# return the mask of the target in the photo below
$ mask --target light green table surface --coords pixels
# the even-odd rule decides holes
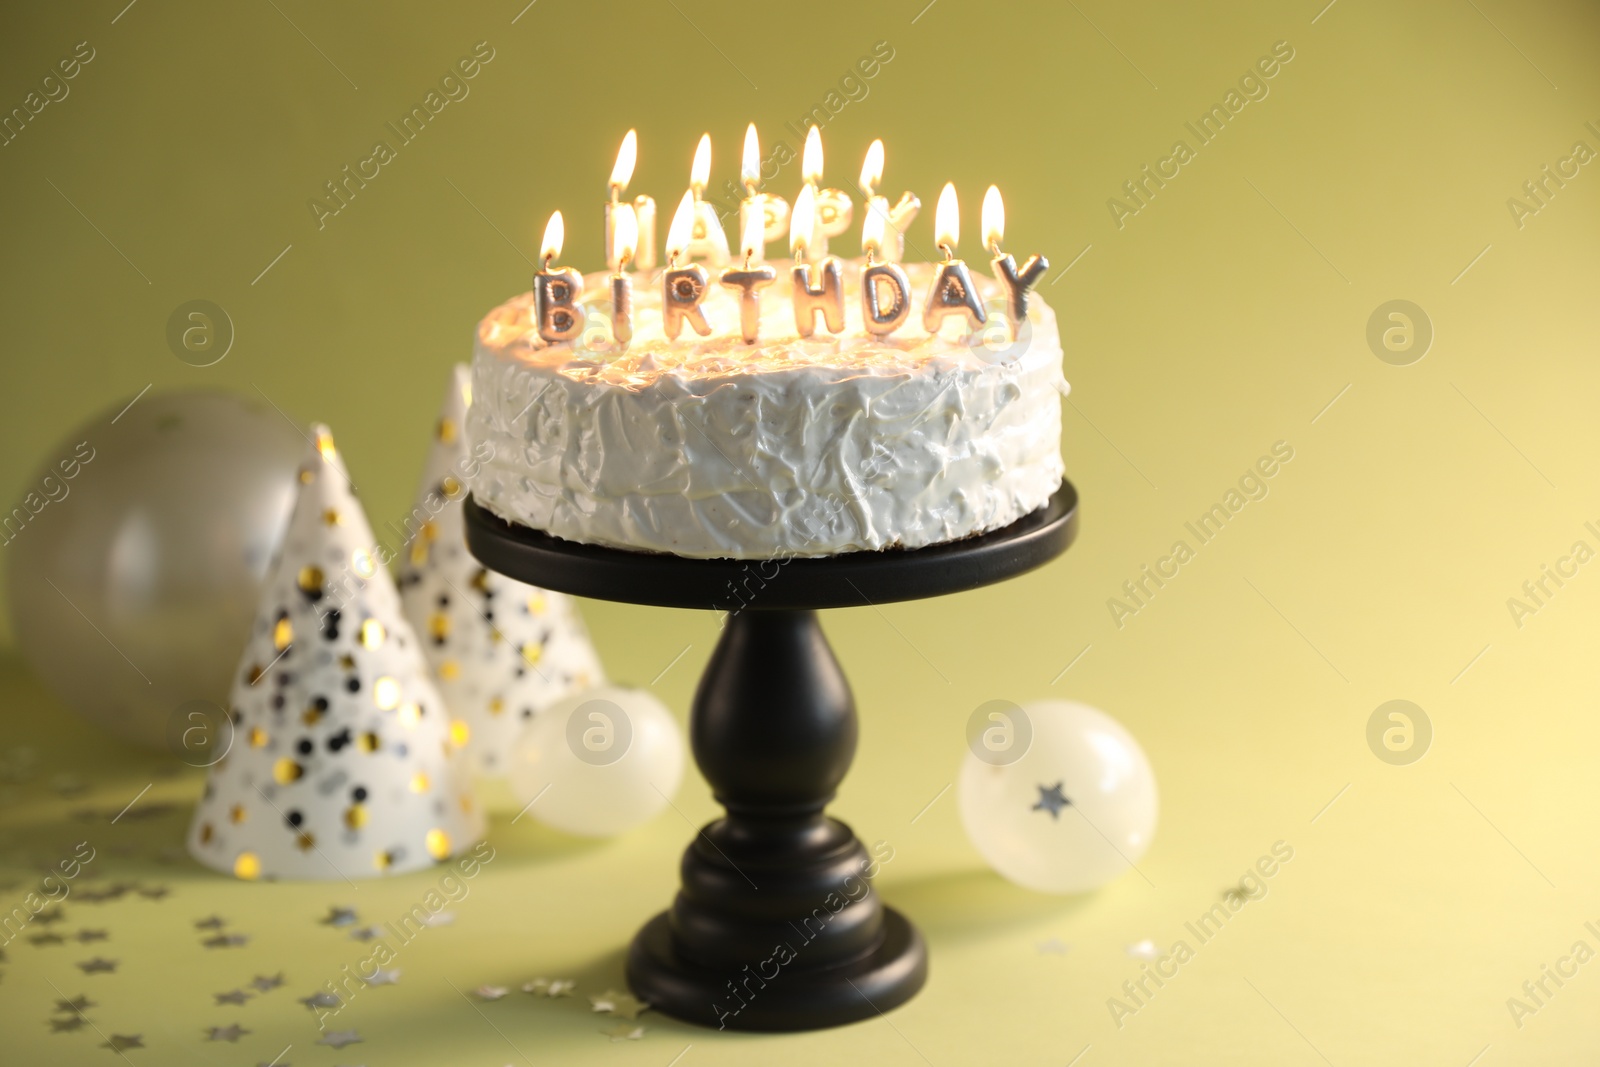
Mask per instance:
[[[341,1051],[318,1045],[313,1013],[295,1002],[361,956],[361,945],[316,919],[340,904],[377,923],[407,910],[438,876],[349,884],[235,884],[175,855],[200,778],[114,746],[52,701],[12,657],[0,671],[0,750],[36,749],[33,779],[0,785],[0,904],[84,839],[98,850],[86,887],[136,881],[170,895],[66,904],[54,930],[106,929],[106,942],[8,946],[0,986],[0,1061],[22,1064],[114,1063],[94,1032],[49,1033],[54,999],[87,993],[100,1031],[143,1036],[132,1064],[259,1064],[373,1064],[1335,1064],[1582,1064],[1600,1062],[1600,962],[1588,962],[1518,1027],[1506,1003],[1581,940],[1600,950],[1600,718],[1600,564],[1589,564],[1519,628],[1505,602],[1599,523],[1600,168],[1587,164],[1520,226],[1506,202],[1581,142],[1600,150],[1600,14],[1588,3],[1420,2],[1009,5],[948,0],[849,5],[482,3],[337,6],[282,0],[225,5],[102,1],[11,9],[0,17],[0,107],[10,108],[82,39],[96,58],[0,157],[4,284],[0,489],[10,502],[67,426],[149,384],[256,387],[298,419],[330,422],[377,518],[407,507],[447,363],[467,356],[472,322],[526,282],[543,218],[564,207],[576,266],[599,266],[599,201],[620,132],[640,127],[642,159],[633,188],[673,203],[702,128],[716,138],[719,185],[749,118],[777,137],[880,40],[895,56],[826,128],[830,172],[852,177],[872,136],[889,142],[888,192],[914,187],[927,205],[912,237],[927,241],[939,183],[958,182],[973,260],[982,186],[1006,189],[1012,250],[1048,252],[1073,389],[1062,449],[1084,502],[1079,545],[1041,573],[943,601],[829,613],[825,620],[863,709],[861,751],[833,810],[895,853],[878,886],[930,939],[933,973],[923,994],[887,1018],[803,1036],[734,1036],[645,1015],[642,1038],[612,1044],[584,996],[619,984],[626,940],[674,891],[678,852],[715,807],[697,775],[652,823],[608,844],[580,843],[511,819],[510,796],[494,796],[493,859],[443,926],[403,950],[400,983],[362,992],[338,1019],[364,1039]],[[952,791],[967,714],[985,699],[1070,695],[1111,711],[1144,742],[1162,784],[1163,822],[1141,870],[1085,897],[1054,899],[1012,888],[986,870],[960,830]],[[612,675],[653,687],[680,717],[717,632],[711,615],[591,603],[585,610]],[[480,39],[496,50],[471,90],[320,231],[306,202]],[[1278,840],[1295,850],[1271,884],[1119,1029],[1106,1005],[1139,970],[1131,942],[1169,943]],[[1106,603],[1280,439],[1295,459],[1136,616],[1116,626]],[[1119,229],[1106,204],[1280,41],[1295,50],[1269,87]],[[234,351],[203,371],[177,361],[162,338],[171,308],[198,296],[226,306],[239,329]],[[1403,368],[1375,359],[1363,335],[1373,309],[1399,297],[1424,307],[1437,333],[1427,357]],[[1367,717],[1395,697],[1424,707],[1436,736],[1420,763],[1390,767],[1367,748]],[[469,1000],[463,992],[543,976],[577,979],[573,999]],[[213,994],[282,970],[287,985],[240,1006],[214,1006]],[[208,950],[192,923],[215,912],[249,943]],[[120,961],[116,973],[83,975],[74,964],[97,955]],[[203,1026],[247,1028],[237,1044],[204,1041]],[[57,774],[87,783],[83,796],[59,796]]]

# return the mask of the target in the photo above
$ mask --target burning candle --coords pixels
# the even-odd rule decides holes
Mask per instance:
[[[725,266],[731,261],[726,237],[713,206],[702,198],[709,179],[711,160],[711,142],[708,134],[703,134],[697,146],[691,169],[690,187],[693,203],[692,229],[685,253],[688,258],[704,257],[716,266]]]
[[[746,344],[754,344],[758,340],[760,319],[760,290],[775,281],[776,274],[772,267],[755,263],[755,258],[764,243],[763,217],[758,211],[752,211],[743,214],[741,242],[744,265],[743,270],[730,268],[721,274],[721,284],[739,292],[741,333]]]
[[[883,214],[869,210],[864,221],[863,244],[867,265],[863,272],[861,292],[864,325],[868,333],[878,338],[885,338],[903,325],[910,312],[910,283],[903,269],[893,263],[875,262],[882,253],[887,219]]]
[[[541,248],[542,268],[535,275],[533,281],[534,316],[538,333],[545,342],[555,343],[571,341],[582,331],[583,322],[575,307],[583,289],[583,276],[573,268],[553,267],[554,260],[560,255],[564,241],[564,222],[560,211],[555,211],[548,221]]]
[[[903,193],[898,203],[891,208],[887,198],[877,195],[877,186],[881,180],[884,166],[884,147],[881,139],[876,139],[869,147],[860,177],[860,185],[867,200],[865,210],[869,214],[876,213],[885,217],[887,239],[883,241],[879,257],[886,262],[899,262],[904,260],[905,233],[920,210],[920,200],[909,190]]]
[[[630,205],[622,204],[616,212],[612,243],[608,252],[615,268],[610,280],[613,337],[624,349],[633,337],[632,312],[633,293],[631,279],[625,270],[635,254],[638,238],[638,229],[635,211]]]
[[[819,129],[814,124],[809,128],[802,155],[802,178],[814,196],[813,229],[806,242],[807,252],[814,261],[827,255],[828,238],[842,234],[850,228],[852,219],[852,202],[847,193],[837,189],[819,187],[823,174],[823,155]]]
[[[741,178],[746,194],[740,205],[740,235],[747,233],[747,215],[754,214],[761,218],[760,241],[750,262],[759,263],[765,259],[765,245],[768,241],[781,240],[786,231],[790,214],[789,204],[780,197],[758,191],[760,180],[760,161],[759,142],[756,127],[752,122],[746,130],[741,163]]]
[[[1003,252],[1001,246],[1005,223],[1003,202],[997,187],[991,185],[986,192],[982,207],[982,225],[985,245],[993,254],[992,273],[1006,291],[1008,308],[1007,335],[1010,342],[1015,342],[1022,323],[1026,321],[1029,289],[1048,271],[1048,260],[1037,254],[1030,256],[1019,271],[1012,256]]]
[[[707,336],[712,330],[700,306],[707,289],[709,277],[704,267],[694,263],[679,268],[679,261],[684,260],[693,231],[696,207],[692,189],[684,194],[669,226],[666,251],[667,268],[663,276],[662,314],[664,335],[674,341],[680,334],[683,322],[687,319],[698,335]]]
[[[844,329],[844,314],[841,263],[836,257],[826,256],[818,263],[808,262],[807,238],[818,231],[815,215],[815,189],[808,183],[797,197],[790,219],[790,245],[794,262],[792,268],[792,299],[797,331],[802,338],[809,338],[815,333],[815,314],[821,312],[828,332],[837,334]]]
[[[606,221],[605,236],[608,268],[616,269],[617,263],[608,257],[614,256],[614,217],[625,204],[621,200],[631,179],[637,161],[637,136],[635,130],[630,129],[623,139],[608,184],[609,199],[606,208]],[[641,195],[634,200],[632,208],[640,235],[636,242],[634,265],[641,269],[653,269],[655,256],[655,202],[651,197]]]
[[[925,328],[929,333],[936,333],[946,316],[960,314],[966,318],[969,331],[986,322],[986,313],[976,294],[970,273],[964,263],[954,257],[959,235],[959,206],[953,183],[946,183],[936,204],[935,219],[936,241],[944,256],[925,307],[923,319]]]

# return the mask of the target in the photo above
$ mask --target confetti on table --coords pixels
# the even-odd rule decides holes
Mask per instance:
[[[97,957],[96,958],[76,964],[85,974],[104,973],[114,972],[119,962]]]
[[[355,1029],[340,1031],[330,1031],[315,1043],[330,1046],[338,1050],[350,1044],[359,1043],[363,1040]]]
[[[495,986],[491,985],[484,985],[478,987],[475,991],[475,995],[484,1000],[489,1001],[493,1001],[498,1000],[506,996],[508,991],[506,987]]]
[[[168,886],[154,886],[152,887],[139,887],[137,891],[139,895],[148,899],[160,901],[172,892]]]
[[[244,1005],[252,995],[241,988],[226,992],[213,994],[217,1005],[231,1004],[236,1005]]]
[[[236,1023],[225,1027],[211,1027],[204,1030],[208,1035],[207,1040],[212,1041],[227,1041],[235,1044],[240,1037],[253,1032],[245,1029]]]
[[[218,948],[237,947],[246,944],[249,939],[247,935],[235,934],[219,934],[203,940],[201,944],[208,948]]]
[[[142,1041],[142,1035],[117,1035],[113,1034],[108,1041],[99,1046],[119,1053],[131,1049],[144,1048]]]
[[[98,1006],[96,1002],[91,1001],[86,995],[81,994],[70,999],[57,999],[55,1012],[82,1012],[90,1008]]]
[[[331,906],[328,915],[318,920],[319,923],[336,927],[342,927],[355,924],[359,919],[354,909],[338,906]]]
[[[65,944],[66,938],[59,934],[52,932],[44,932],[38,934],[30,935],[29,940],[34,946],[55,945]]]
[[[383,932],[380,928],[373,926],[366,926],[364,927],[359,927],[351,931],[350,935],[352,939],[362,942],[368,942],[383,936]]]
[[[454,913],[446,911],[429,914],[423,921],[424,925],[430,927],[438,927],[450,925],[454,923],[455,917]]]
[[[263,993],[279,987],[284,984],[284,976],[281,972],[274,976],[256,976],[250,984],[256,990]]]
[[[84,929],[78,931],[75,936],[76,940],[81,943],[85,943],[108,940],[108,931],[104,930],[96,930]]]
[[[1069,948],[1061,939],[1054,937],[1036,943],[1039,954],[1067,955]]]
[[[635,1025],[631,1026],[626,1023],[619,1023],[608,1029],[599,1032],[608,1037],[614,1043],[627,1040],[640,1040],[645,1032],[645,1027]]]
[[[218,916],[214,915],[204,919],[199,920],[194,923],[195,928],[203,930],[221,930],[226,924],[226,920]]]
[[[521,986],[523,992],[553,998],[571,995],[577,984],[575,980],[550,979],[539,977]]]
[[[619,993],[609,989],[598,996],[590,996],[592,1011],[599,1013],[609,1013],[628,1020],[635,1020],[641,1012],[649,1009],[650,1005],[625,992]]]
[[[1130,957],[1148,960],[1154,960],[1160,955],[1160,951],[1154,942],[1149,939],[1145,939],[1127,946],[1126,952]]]
[[[48,1020],[52,1033],[71,1032],[78,1030],[86,1024],[82,1016],[75,1015],[64,1019],[52,1019]]]
[[[307,997],[300,998],[300,1002],[310,1009],[328,1008],[337,1007],[341,1002],[337,995],[323,991],[318,991]]]
[[[397,984],[401,976],[400,969],[387,969],[375,968],[372,975],[363,975],[364,980],[370,985],[392,985]]]
[[[48,908],[37,913],[34,918],[34,922],[41,926],[48,925],[61,921],[64,917],[62,910],[59,906],[52,908]]]

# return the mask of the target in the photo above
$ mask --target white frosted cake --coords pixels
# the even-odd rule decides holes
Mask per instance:
[[[788,262],[777,261],[775,282],[761,291],[760,340],[742,341],[738,293],[712,281],[700,306],[712,331],[703,337],[686,327],[675,341],[663,334],[659,272],[641,272],[634,278],[633,339],[625,348],[612,340],[609,274],[587,275],[581,305],[587,327],[574,342],[546,343],[537,331],[529,292],[496,307],[477,327],[468,435],[476,454],[486,456],[471,486],[476,502],[504,519],[573,541],[701,558],[769,559],[917,547],[961,539],[1005,526],[1043,506],[1062,483],[1059,400],[1067,391],[1055,314],[1035,295],[1030,302],[1027,326],[1013,346],[991,328],[988,347],[969,338],[962,322],[946,319],[938,334],[923,330],[919,313],[888,338],[873,337],[864,330],[859,260],[843,264],[845,329],[801,339],[797,334]],[[933,283],[935,265],[904,264],[917,310]],[[976,296],[990,309],[1004,308],[1002,287],[990,277],[975,276]]]

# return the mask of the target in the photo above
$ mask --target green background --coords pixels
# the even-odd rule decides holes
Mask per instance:
[[[610,1044],[582,996],[619,983],[624,942],[673,892],[677,852],[715,806],[692,774],[669,812],[619,840],[594,846],[509,821],[514,805],[497,797],[493,861],[445,927],[405,950],[402,983],[365,992],[339,1017],[366,1040],[340,1053],[319,1046],[305,997],[362,948],[314,919],[337,902],[376,922],[406,910],[436,877],[348,885],[236,885],[173,856],[200,780],[116,748],[48,699],[13,657],[4,665],[4,747],[34,746],[41,771],[3,789],[0,881],[29,879],[86,836],[100,842],[99,875],[173,887],[166,899],[67,904],[62,929],[108,927],[106,944],[8,948],[0,997],[4,1042],[27,1062],[112,1062],[95,1033],[49,1034],[53,989],[92,996],[97,1028],[144,1037],[137,1064],[281,1063],[803,1063],[1234,1064],[1586,1064],[1600,1047],[1600,963],[1590,962],[1519,1028],[1505,1002],[1600,922],[1595,638],[1600,579],[1586,568],[1519,628],[1505,602],[1598,521],[1595,339],[1600,177],[1591,163],[1519,227],[1506,202],[1581,140],[1600,150],[1599,14],[1593,4],[1484,1],[1017,5],[952,0],[772,7],[730,3],[317,5],[295,0],[216,5],[98,2],[9,9],[0,32],[0,108],[12,108],[82,39],[97,56],[0,158],[5,268],[0,490],[9,507],[72,424],[153,384],[257,388],[296,419],[330,422],[376,524],[408,508],[447,364],[467,358],[474,321],[526,282],[545,217],[565,210],[573,265],[599,266],[603,186],[621,132],[639,127],[642,156],[632,189],[675,203],[701,130],[716,141],[714,187],[733,175],[746,121],[778,138],[880,40],[895,56],[825,128],[830,177],[853,179],[871,137],[887,140],[886,193],[914,188],[926,205],[911,240],[930,241],[933,198],[946,179],[962,190],[970,260],[984,185],[1006,191],[1011,250],[1048,253],[1072,392],[1062,449],[1084,503],[1081,541],[1059,562],[1010,584],[936,601],[827,615],[863,712],[861,749],[834,811],[896,851],[879,888],[929,935],[934,971],[925,992],[889,1017],[827,1032],[778,1037],[713,1034],[647,1014],[641,1040]],[[1163,823],[1141,868],[1089,897],[1054,899],[1012,888],[986,870],[960,830],[952,791],[967,715],[982,701],[1070,695],[1109,710],[1142,738],[1162,784]],[[585,611],[613,676],[653,687],[681,717],[718,630],[712,615],[590,603]],[[1147,937],[1166,945],[1279,839],[1296,853],[1257,900],[1119,1030],[1105,1005],[1140,968],[1124,947]],[[1106,604],[1279,439],[1296,450],[1270,488],[1120,629]],[[320,231],[306,204],[480,40],[496,51],[470,88]],[[1106,204],[1281,40],[1295,55],[1224,131],[1120,229]],[[167,315],[194,297],[226,307],[238,340],[219,365],[193,369],[166,349]],[[1401,297],[1425,308],[1436,337],[1422,361],[1399,368],[1376,359],[1364,337],[1374,308]],[[1385,765],[1365,742],[1374,707],[1412,699],[1433,721],[1432,750],[1412,766]],[[578,999],[469,1002],[454,990],[544,976],[578,978]],[[69,813],[87,805],[114,812],[153,780],[141,804],[176,804],[148,819],[81,825]],[[211,1007],[211,994],[282,969],[289,985],[240,1007]],[[215,911],[253,939],[240,949],[203,949],[190,923]],[[235,1045],[203,1042],[201,1028],[238,1021],[253,1032]],[[82,976],[71,964],[97,954],[122,960],[117,974]],[[59,773],[87,782],[88,797],[62,798],[48,784]]]

